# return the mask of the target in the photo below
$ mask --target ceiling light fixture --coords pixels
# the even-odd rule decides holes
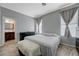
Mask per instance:
[[[46,3],[42,3],[42,6],[46,6]]]

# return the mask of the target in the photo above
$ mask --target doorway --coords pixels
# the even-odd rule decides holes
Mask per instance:
[[[15,20],[11,19],[12,18],[3,17],[4,21],[4,42],[6,42],[11,40],[15,40]]]

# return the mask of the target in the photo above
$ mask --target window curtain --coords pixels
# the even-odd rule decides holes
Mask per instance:
[[[64,37],[65,36],[66,38],[71,37],[71,34],[68,26],[76,12],[77,8],[74,8],[60,12],[61,15],[66,25],[65,33]]]
[[[39,26],[42,20],[42,18],[36,18],[35,21],[35,31],[36,33],[40,33],[40,27]]]

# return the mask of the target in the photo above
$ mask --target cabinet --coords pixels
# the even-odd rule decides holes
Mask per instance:
[[[11,40],[15,39],[15,32],[5,32],[5,41]]]

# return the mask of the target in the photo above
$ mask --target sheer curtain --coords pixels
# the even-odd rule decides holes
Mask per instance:
[[[60,13],[64,21],[66,26],[65,31],[65,37],[68,37],[66,38],[71,37],[71,34],[69,28],[69,23],[71,22],[74,15],[77,9],[78,8],[73,8],[68,10],[63,11]]]
[[[42,18],[36,18],[35,21],[35,32],[38,33],[42,33]]]

